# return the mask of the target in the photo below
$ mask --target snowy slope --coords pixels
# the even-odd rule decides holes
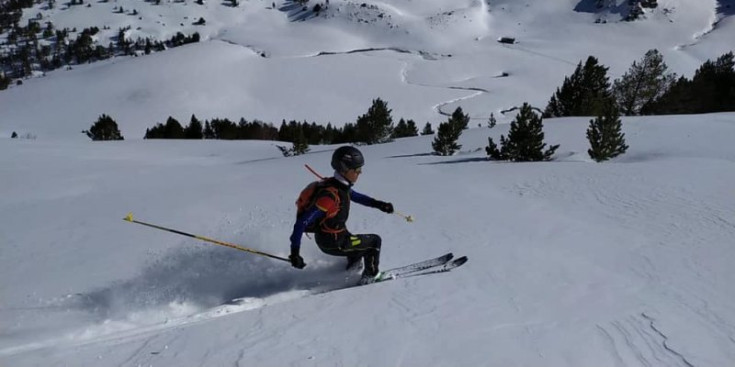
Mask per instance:
[[[735,207],[732,192],[734,151],[728,141],[735,131],[735,114],[625,119],[625,129],[630,147],[629,153],[607,164],[594,164],[584,155],[586,118],[546,120],[547,141],[562,144],[555,163],[488,163],[477,149],[506,131],[503,127],[466,130],[462,138],[463,153],[453,157],[429,157],[431,137],[410,138],[387,144],[362,148],[368,161],[358,189],[396,204],[397,209],[416,216],[414,223],[357,206],[352,210],[351,230],[378,233],[384,238],[383,267],[390,267],[449,251],[470,256],[470,262],[456,272],[310,296],[315,289],[342,284],[341,261],[319,253],[311,240],[303,240],[307,269],[298,271],[283,263],[124,222],[121,218],[130,209],[141,220],[286,255],[295,193],[312,178],[302,166],[306,162],[326,174],[331,147],[314,147],[312,154],[282,158],[270,142],[164,142],[130,141],[105,144],[6,140],[0,145],[3,171],[0,231],[3,235],[0,358],[4,365],[147,365],[170,366],[215,365],[393,365],[722,366],[735,362],[735,300],[731,290]],[[219,305],[240,297],[249,298],[236,305]]]
[[[500,112],[527,101],[540,108],[580,60],[595,54],[616,79],[649,48],[658,48],[673,71],[690,76],[701,63],[734,49],[732,14],[721,0],[664,0],[640,22],[614,22],[615,13],[573,11],[588,1],[430,0],[387,0],[362,3],[332,0],[320,17],[302,13],[286,2],[242,1],[236,9],[216,1],[192,3],[121,0],[82,7],[31,10],[63,26],[110,26],[100,40],[131,24],[130,37],[200,32],[205,41],[142,57],[116,59],[52,72],[0,93],[0,366],[218,366],[223,365],[510,366],[727,366],[735,364],[734,236],[735,114],[624,118],[629,153],[603,165],[589,161],[585,133],[589,117],[545,120],[547,144],[562,144],[552,163],[488,163],[483,152],[489,135],[497,141],[515,114]],[[122,221],[130,210],[137,219],[286,256],[296,194],[314,177],[302,167],[307,163],[326,175],[333,146],[313,146],[309,154],[284,159],[271,141],[143,141],[144,130],[172,115],[184,123],[190,116],[259,119],[279,124],[285,118],[343,125],[364,113],[376,96],[387,100],[396,120],[401,117],[438,124],[459,105],[474,118],[460,140],[462,151],[453,157],[431,156],[431,136],[402,139],[389,144],[361,147],[368,161],[356,190],[394,203],[397,209],[416,218],[415,223],[355,205],[349,223],[355,233],[379,233],[385,242],[381,266],[387,268],[452,251],[471,260],[454,272],[326,293],[317,292],[344,284],[343,261],[321,254],[307,238],[302,251],[309,266],[301,272],[284,263]],[[105,112],[115,118],[127,140],[94,144],[81,133]],[[140,18],[111,12],[117,6],[138,10]],[[494,130],[482,127],[492,112],[500,123]],[[517,45],[501,45],[495,40],[504,36],[517,37]],[[36,135],[37,139],[8,139],[12,132]],[[203,16],[207,26],[190,25]],[[594,23],[604,15],[609,23]]]

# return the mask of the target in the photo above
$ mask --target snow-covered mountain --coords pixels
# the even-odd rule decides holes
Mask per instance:
[[[587,117],[544,120],[547,144],[561,144],[551,163],[488,163],[483,147],[507,132],[514,113],[502,113],[526,101],[541,108],[579,61],[594,54],[616,79],[649,49],[658,49],[673,72],[689,77],[701,63],[735,49],[732,1],[660,0],[636,21],[623,22],[626,2],[558,0],[498,1],[444,0],[325,1],[320,8],[266,0],[185,2],[122,0],[86,2],[80,5],[42,3],[24,13],[24,22],[39,15],[60,27],[100,27],[96,40],[104,45],[129,25],[126,37],[168,37],[199,32],[202,41],[139,57],[121,57],[52,71],[0,92],[0,366],[342,366],[729,366],[735,364],[735,270],[735,198],[733,194],[735,113],[622,118],[629,152],[602,165],[587,158]],[[388,268],[451,251],[470,258],[465,266],[447,274],[413,278],[326,293],[322,289],[344,285],[343,260],[324,255],[305,237],[302,252],[308,266],[298,271],[286,263],[125,222],[122,218],[131,210],[136,219],[285,256],[299,191],[314,177],[302,166],[307,163],[326,176],[334,146],[312,146],[310,154],[284,158],[271,141],[143,141],[144,130],[171,116],[186,122],[190,116],[258,119],[279,124],[283,118],[339,125],[356,120],[377,96],[388,102],[394,116],[438,124],[459,105],[474,118],[460,139],[461,151],[451,158],[430,155],[433,135],[399,139],[392,143],[360,147],[368,160],[356,190],[390,202],[416,222],[353,205],[349,227],[355,233],[377,233],[383,238],[382,267]],[[103,113],[115,118],[126,140],[94,143],[81,133]],[[499,125],[489,130],[484,124],[493,112]],[[13,131],[36,139],[8,139]],[[514,44],[497,43],[500,37],[516,38]]]
[[[243,1],[235,8],[228,2],[194,2],[119,0],[78,5],[57,4],[50,10],[46,2],[24,12],[24,22],[31,18],[52,21],[57,29],[98,26],[97,42],[105,46],[124,28],[127,39],[147,38],[167,39],[177,33],[201,35],[202,42],[140,57],[119,57],[87,65],[74,65],[71,70],[59,69],[3,92],[0,101],[0,136],[16,131],[46,137],[63,135],[86,139],[79,131],[86,129],[103,113],[113,116],[127,139],[143,137],[145,129],[171,116],[186,122],[193,113],[204,120],[217,117],[257,119],[278,124],[284,119],[339,125],[355,120],[377,96],[387,101],[396,115],[436,125],[459,105],[479,122],[526,101],[542,109],[555,89],[580,61],[592,54],[608,67],[611,78],[618,78],[649,49],[658,48],[672,71],[689,77],[706,59],[713,59],[735,48],[730,4],[709,0],[661,0],[655,9],[646,9],[645,17],[635,22],[614,21],[595,23],[608,8],[593,13],[582,11],[591,7],[586,0],[500,1],[454,0],[359,2],[333,0],[324,3],[323,10],[295,22],[304,9],[291,2]],[[499,37],[514,37],[518,43],[510,45],[496,42]],[[193,25],[202,17],[206,25]],[[33,108],[41,100],[46,108]],[[317,4],[307,3],[307,13]]]

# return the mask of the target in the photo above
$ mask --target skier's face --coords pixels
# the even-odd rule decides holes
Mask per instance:
[[[355,169],[349,169],[345,174],[345,178],[349,181],[354,184],[357,180],[362,172],[362,167]]]

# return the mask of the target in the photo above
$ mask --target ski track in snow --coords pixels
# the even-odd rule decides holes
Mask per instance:
[[[612,321],[604,325],[596,325],[599,332],[608,345],[608,350],[613,356],[617,364],[621,366],[631,365],[652,366],[662,365],[667,366],[694,367],[694,365],[672,347],[668,337],[656,327],[656,320],[645,313],[638,315],[632,315],[620,320]]]
[[[408,73],[413,64],[408,61],[404,61],[399,75],[401,80],[404,84],[429,88],[439,88],[468,91],[473,93],[463,97],[453,99],[437,104],[432,107],[438,115],[447,116],[451,116],[453,111],[449,112],[442,110],[442,107],[481,96],[490,92],[482,88],[436,85],[432,85],[410,80]],[[396,48],[370,48],[368,49],[359,49],[341,52],[328,52],[324,51],[310,57],[326,56],[343,54],[366,53],[381,51],[390,51],[405,54],[418,55],[424,60],[433,61],[445,55],[436,56],[422,51],[414,51]],[[471,120],[485,120],[489,117],[472,117]],[[474,79],[483,76],[479,75],[465,80],[465,81]],[[458,82],[449,82],[446,84],[452,84]]]
[[[175,316],[175,312],[162,308],[159,313],[171,315],[160,321],[144,323],[142,324],[123,319],[107,319],[79,330],[69,330],[64,335],[34,342],[30,344],[19,345],[0,350],[0,356],[31,352],[48,348],[68,348],[100,343],[107,343],[139,337],[150,333],[152,337],[145,337],[138,350],[148,349],[147,345],[154,339],[162,335],[162,331],[208,321],[213,319],[238,313],[257,310],[264,307],[284,302],[287,302],[324,292],[319,290],[297,290],[285,292],[262,298],[252,297],[238,298],[218,306],[202,309],[192,304],[191,309],[196,311],[190,314],[182,316]],[[135,352],[120,365],[125,366],[140,353]],[[128,310],[129,315],[143,310]]]
[[[437,104],[432,107],[437,114],[448,117],[451,116],[453,111],[444,111],[443,107],[482,96],[490,92],[486,89],[475,87],[467,87],[439,85],[433,85],[409,80],[408,71],[414,63],[405,60],[400,73],[401,80],[404,84],[429,88],[440,88],[473,92],[466,96],[453,99]],[[377,47],[375,48],[367,48],[336,52],[334,51],[322,51],[310,56],[302,56],[305,57],[319,57],[335,55],[345,55],[349,54],[366,53],[369,57],[371,52],[389,51],[401,54],[417,55],[422,59],[426,61],[432,61],[447,57],[447,55],[443,55],[417,50],[412,50],[394,47]],[[455,9],[448,12],[471,9],[475,8],[480,14],[486,27],[489,21],[489,12],[487,4],[484,0],[478,0],[475,4],[465,8]],[[572,62],[518,47],[512,47],[515,49],[540,56],[571,65],[577,65]],[[233,41],[220,38],[223,41],[232,44],[242,46],[263,57],[271,57],[268,51],[257,49],[247,45],[241,45]],[[399,15],[406,16],[399,9],[382,2],[372,4],[382,5],[387,7]],[[444,84],[455,84],[482,77],[484,75],[477,75],[458,82],[449,81]],[[486,120],[489,116],[471,117],[470,120]]]
[[[731,14],[723,12],[724,13],[720,13],[716,7],[713,7],[711,16],[708,24],[703,30],[692,35],[692,42],[675,46],[674,49],[679,50],[683,50],[689,47],[695,46],[701,41],[711,34],[719,29],[719,24],[726,18],[732,16]]]

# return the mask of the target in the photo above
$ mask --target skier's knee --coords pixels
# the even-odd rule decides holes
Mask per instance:
[[[374,240],[374,248],[380,249],[382,244],[382,240],[380,236],[378,235],[372,235]]]

